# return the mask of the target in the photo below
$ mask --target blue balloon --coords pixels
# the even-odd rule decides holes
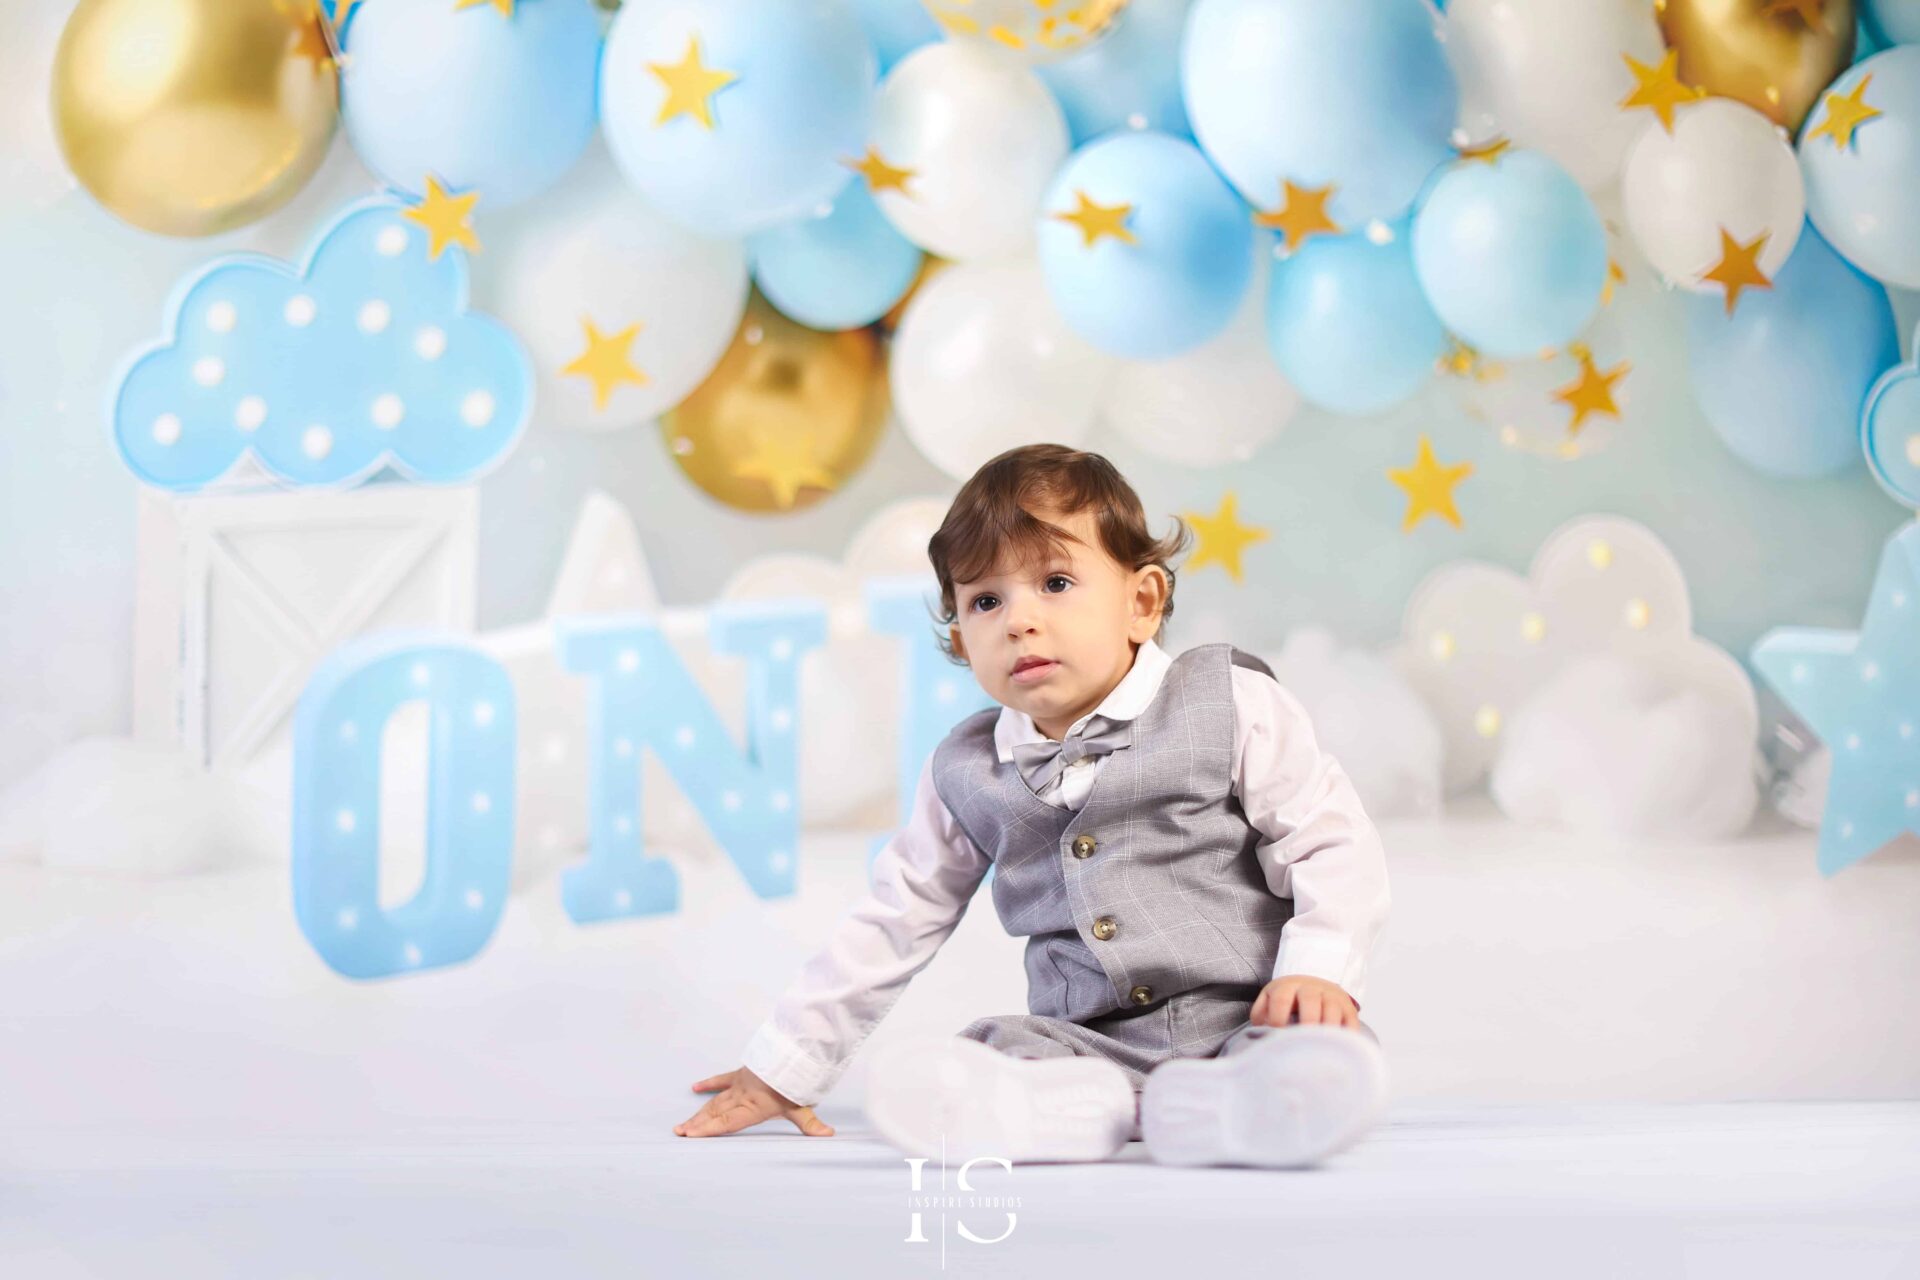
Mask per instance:
[[[1066,58],[1034,68],[1060,102],[1075,146],[1120,127],[1151,129],[1182,137],[1192,137],[1180,86],[1180,48],[1192,0],[1134,0],[1115,21],[1113,30],[1088,48]]]
[[[1901,288],[1920,288],[1920,45],[1897,45],[1855,64],[1827,89],[1803,125],[1798,151],[1806,188],[1807,208],[1814,225],[1844,257],[1871,276]],[[1854,127],[1849,147],[1839,148],[1831,134],[1811,136],[1827,116],[1826,97],[1849,94],[1868,76],[1873,77],[1863,100],[1881,113]]]
[[[1920,42],[1920,0],[1861,0],[1861,23],[1879,47]]]
[[[1090,343],[1121,356],[1140,359],[1164,358],[1195,347],[1225,329],[1244,295],[1252,275],[1255,228],[1241,202],[1193,144],[1158,132],[1114,133],[1071,154],[1042,201],[1037,252],[1049,293],[1066,323]],[[1096,206],[1116,219],[1110,227],[1065,218]]]
[[[920,0],[852,0],[860,21],[876,49],[879,71],[882,75],[907,54],[920,46],[942,38],[942,31]]]
[[[743,237],[808,215],[835,198],[853,173],[843,161],[864,152],[877,74],[876,54],[848,0],[677,0],[673,4],[629,3],[619,9],[608,34],[600,84],[602,126],[613,156],[628,180],[660,213],[708,236]]]
[[[1197,0],[1189,20],[1182,55],[1182,81],[1187,113],[1199,143],[1248,202],[1261,210],[1281,205],[1284,180],[1306,188],[1334,187],[1328,212],[1343,229],[1358,229],[1366,220],[1397,218],[1409,207],[1432,170],[1449,158],[1459,90],[1437,35],[1438,16],[1423,0]]]
[[[1409,397],[1429,379],[1447,348],[1448,335],[1422,291],[1412,264],[1406,225],[1403,221],[1382,244],[1362,233],[1314,236],[1272,269],[1266,301],[1267,340],[1276,363],[1306,400],[1341,413],[1362,414],[1380,411]]]
[[[1899,502],[1910,507],[1920,508],[1920,334],[1916,334],[1913,357],[1889,370],[1870,388],[1860,417],[1867,464],[1884,489]]]
[[[1812,226],[1805,226],[1789,258],[1776,274],[1771,289],[1745,291],[1731,316],[1718,295],[1692,294],[1687,299],[1691,386],[1703,413],[1730,450],[1754,468],[1779,477],[1804,478],[1832,473],[1861,464],[1860,420],[1863,402],[1875,379],[1900,358],[1894,316],[1885,290],[1844,261]]]
[[[1437,178],[1424,194],[1412,225],[1413,261],[1428,300],[1447,327],[1485,354],[1502,357],[1530,356],[1579,336],[1598,309],[1610,266],[1603,223],[1583,189],[1558,163],[1538,152],[1510,151],[1492,163],[1471,161],[1455,164]]]
[[[388,185],[420,198],[429,172],[448,188],[479,191],[482,208],[497,208],[523,201],[551,187],[575,164],[593,135],[596,109],[595,83],[600,51],[600,16],[592,0],[520,0],[510,20],[489,6],[456,10],[447,0],[382,0],[354,7],[344,37],[350,67],[340,78],[342,116],[351,144],[366,166]]]
[[[923,259],[919,248],[904,238],[881,213],[861,180],[847,183],[828,211],[756,235],[747,242],[752,274],[765,296],[783,313],[805,325],[822,330],[845,330],[869,324],[887,313],[910,289]]]

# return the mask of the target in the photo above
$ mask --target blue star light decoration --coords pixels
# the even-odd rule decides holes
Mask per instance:
[[[1863,623],[1859,631],[1778,627],[1761,638],[1751,651],[1754,665],[1829,747],[1833,768],[1819,837],[1818,866],[1827,876],[1863,859],[1907,831],[1920,832],[1920,588],[1920,524],[1909,524],[1887,542]]]
[[[387,464],[415,482],[447,484],[473,480],[499,462],[518,443],[532,407],[532,365],[517,338],[503,323],[468,309],[468,267],[458,245],[431,256],[427,231],[405,217],[406,205],[388,194],[352,203],[323,230],[300,267],[252,252],[229,255],[208,264],[174,290],[166,337],[132,356],[113,385],[109,410],[115,440],[125,464],[147,485],[175,491],[195,491],[222,479],[250,454],[277,482],[302,487],[343,487],[362,481]]]

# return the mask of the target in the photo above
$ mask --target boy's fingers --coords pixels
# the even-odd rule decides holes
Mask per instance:
[[[834,1130],[817,1116],[811,1107],[802,1107],[790,1115],[790,1118],[803,1133],[809,1136],[833,1136]]]
[[[1311,1024],[1320,1021],[1322,998],[1319,993],[1309,990],[1304,990],[1296,997],[1300,1015],[1299,1021],[1303,1024]]]
[[[692,1089],[697,1092],[709,1092],[725,1087],[731,1074],[714,1076],[693,1083]]]

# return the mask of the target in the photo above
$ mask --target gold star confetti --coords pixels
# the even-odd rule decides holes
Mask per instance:
[[[968,15],[949,9],[932,9],[932,14],[938,24],[949,34],[970,35],[980,35],[980,26],[978,20]]]
[[[660,80],[667,91],[655,126],[664,124],[680,115],[691,116],[710,131],[714,126],[711,99],[714,94],[740,78],[733,72],[706,66],[702,61],[698,35],[689,34],[687,52],[678,64],[647,63],[649,70]]]
[[[1676,107],[1698,101],[1705,97],[1705,90],[1683,85],[1678,78],[1677,67],[1678,51],[1670,48],[1656,67],[1651,67],[1626,54],[1621,55],[1636,78],[1636,88],[1618,104],[1622,110],[1644,107],[1652,109],[1668,133],[1673,133],[1674,112]]]
[[[1511,140],[1503,135],[1499,135],[1488,141],[1457,149],[1458,158],[1462,161],[1476,161],[1493,164],[1512,146]]]
[[[804,485],[832,491],[836,484],[834,476],[816,457],[817,438],[811,429],[764,431],[755,438],[755,448],[732,465],[732,474],[737,477],[762,479],[773,489],[776,502],[783,508],[792,508],[798,490]]]
[[[596,411],[603,410],[613,391],[623,382],[646,386],[649,377],[630,362],[629,347],[642,326],[636,323],[615,334],[603,334],[589,317],[581,317],[586,336],[586,349],[560,370],[561,376],[582,376],[591,380],[594,387],[594,406]]]
[[[1626,275],[1622,266],[1617,259],[1609,256],[1608,271],[1601,295],[1601,303],[1602,307],[1610,305],[1613,299],[1616,285],[1626,283]]]
[[[1053,212],[1050,217],[1077,227],[1083,235],[1083,247],[1092,247],[1102,235],[1109,236],[1130,244],[1138,242],[1126,223],[1133,210],[1131,203],[1107,206],[1096,203],[1082,190],[1076,189],[1077,210],[1069,213]]]
[[[1314,234],[1338,234],[1343,229],[1327,214],[1325,206],[1334,193],[1332,184],[1318,188],[1297,187],[1291,180],[1283,180],[1283,205],[1278,211],[1257,211],[1254,220],[1257,226],[1280,231],[1283,243],[1290,252],[1298,249],[1301,243]]]
[[[858,160],[842,160],[843,164],[866,178],[869,191],[874,194],[887,190],[895,190],[911,199],[912,193],[907,191],[906,183],[915,176],[915,170],[893,166],[888,163],[873,146],[869,145],[865,156]]]
[[[514,15],[514,8],[515,0],[456,0],[455,7],[456,11],[462,11],[483,5],[489,5],[503,17],[511,19]]]
[[[1453,499],[1453,488],[1473,471],[1472,463],[1440,464],[1433,454],[1429,437],[1424,434],[1420,437],[1417,458],[1409,468],[1388,468],[1386,475],[1407,493],[1409,502],[1402,526],[1402,532],[1410,531],[1425,516],[1434,515],[1446,520],[1456,528],[1462,527],[1462,521]]]
[[[1499,362],[1488,360],[1476,349],[1455,337],[1450,337],[1450,347],[1437,361],[1439,371],[1449,375],[1459,377],[1470,377],[1479,382],[1493,381],[1505,375],[1505,365]]]
[[[1849,94],[1829,93],[1825,95],[1826,113],[1825,119],[1806,135],[1805,143],[1823,135],[1830,137],[1836,150],[1848,150],[1852,145],[1854,130],[1867,120],[1882,114],[1880,110],[1865,103],[1862,98],[1873,76],[1869,72]]]
[[[421,202],[406,209],[403,215],[427,229],[430,235],[429,260],[436,260],[449,243],[458,243],[471,252],[479,252],[480,244],[468,220],[479,195],[476,190],[457,196],[450,195],[431,173],[425,179],[427,194]]]
[[[1217,511],[1211,515],[1195,512],[1182,513],[1198,534],[1198,545],[1183,567],[1186,572],[1212,562],[1220,564],[1237,583],[1242,580],[1241,555],[1247,546],[1270,537],[1269,530],[1241,524],[1236,512],[1237,496],[1229,490],[1223,497]]]
[[[1623,361],[1604,373],[1597,369],[1590,350],[1583,345],[1576,344],[1569,349],[1579,362],[1580,374],[1576,381],[1553,391],[1552,399],[1570,406],[1573,415],[1568,427],[1569,434],[1578,434],[1589,414],[1602,413],[1618,419],[1619,410],[1613,394],[1615,384],[1630,372],[1630,362]]]
[[[1723,226],[1720,230],[1722,256],[1720,261],[1703,275],[1702,280],[1722,284],[1726,291],[1726,310],[1729,315],[1733,313],[1740,292],[1744,287],[1771,288],[1773,283],[1758,267],[1757,258],[1770,233],[1763,231],[1749,244],[1739,245]]]

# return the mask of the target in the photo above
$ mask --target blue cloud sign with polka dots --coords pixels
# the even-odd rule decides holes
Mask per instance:
[[[1752,652],[1753,664],[1820,737],[1831,753],[1832,769],[1819,838],[1818,861],[1822,873],[1831,874],[1866,857],[1907,831],[1920,832],[1920,587],[1920,524],[1909,524],[1887,542],[1860,631],[1801,628],[1774,629],[1759,639]]]
[[[249,454],[275,479],[294,485],[336,487],[361,481],[387,463],[417,482],[456,483],[480,476],[513,448],[528,421],[534,392],[531,362],[514,333],[493,318],[468,310],[467,260],[457,244],[431,256],[428,230],[405,216],[407,206],[388,194],[350,204],[323,231],[299,268],[257,253],[217,258],[174,290],[166,337],[130,358],[115,384],[110,406],[111,427],[122,457],[140,480],[159,488],[188,492],[219,481]]]

